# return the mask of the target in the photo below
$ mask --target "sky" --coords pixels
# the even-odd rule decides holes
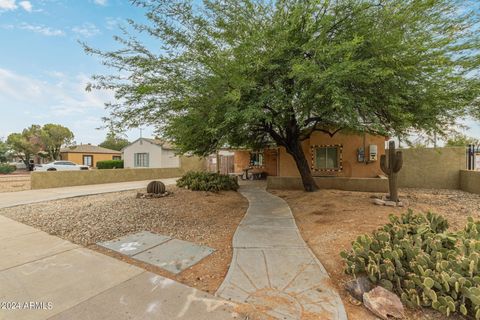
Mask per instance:
[[[127,17],[141,22],[145,20],[142,10],[133,6],[126,0],[33,0],[29,1],[7,0],[0,0],[0,138],[6,138],[11,132],[19,132],[32,124],[58,123],[67,127],[73,131],[76,143],[89,143],[98,144],[104,140],[107,130],[96,130],[103,125],[101,118],[109,114],[104,108],[104,102],[113,101],[113,92],[103,91],[85,92],[86,85],[93,74],[107,72],[99,59],[85,54],[79,42],[85,42],[96,48],[109,50],[116,47],[112,36],[119,33],[118,25],[126,24]],[[127,131],[128,139],[133,140],[139,137],[140,129]],[[143,136],[147,137],[153,135],[153,129],[146,127],[143,131]]]
[[[108,115],[103,104],[113,100],[112,92],[104,91],[85,92],[86,85],[93,74],[104,74],[108,72],[97,58],[85,54],[79,42],[85,42],[93,47],[108,50],[117,47],[112,35],[119,34],[118,26],[126,23],[127,17],[136,21],[145,21],[144,12],[139,8],[132,6],[128,0],[0,0],[0,138],[6,138],[11,132],[19,132],[32,124],[58,123],[67,127],[73,131],[76,143],[89,143],[98,144],[104,140],[107,129],[98,130],[103,124],[101,118]],[[477,121],[465,122],[471,128],[465,132],[471,136],[480,138],[480,127]],[[139,137],[140,129],[127,131],[127,136],[131,141]],[[153,129],[146,127],[143,131],[143,137],[153,136]],[[148,45],[156,46],[154,42]]]

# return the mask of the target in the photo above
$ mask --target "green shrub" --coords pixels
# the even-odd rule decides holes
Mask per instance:
[[[236,179],[227,175],[221,175],[216,173],[202,172],[196,172],[192,171],[187,173],[178,180],[177,181],[177,187],[185,187],[191,190],[200,191],[211,191],[216,192],[222,190],[237,190],[239,186]]]
[[[0,174],[9,174],[15,171],[17,167],[6,164],[0,164]]]
[[[456,232],[447,232],[448,222],[442,217],[435,214],[417,215],[410,210],[400,217],[390,215],[390,223],[368,235],[361,235],[352,243],[352,251],[340,253],[346,262],[346,273],[351,274],[366,273],[371,281],[397,293],[408,307],[424,306],[430,306],[446,315],[457,312],[480,320],[480,275],[479,271],[480,245],[480,221],[475,222],[470,217],[464,229]]]
[[[124,161],[122,160],[105,160],[103,161],[98,161],[96,164],[97,169],[111,169],[115,168],[119,169],[120,168],[124,168]]]

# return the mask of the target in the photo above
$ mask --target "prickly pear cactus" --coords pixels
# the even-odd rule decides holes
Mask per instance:
[[[165,193],[165,184],[160,181],[151,181],[147,186],[147,193],[154,194],[161,194]]]
[[[466,226],[463,230],[455,232],[447,232],[448,222],[442,217],[431,213],[417,215],[410,211],[400,217],[390,215],[390,223],[369,235],[361,235],[352,244],[352,251],[340,253],[346,263],[346,274],[367,274],[371,281],[397,293],[408,307],[429,306],[447,315],[457,312],[475,319],[480,319],[480,222],[469,218]]]
[[[388,176],[389,182],[389,200],[392,201],[398,202],[398,193],[397,178],[397,174],[402,167],[403,163],[402,151],[396,151],[395,146],[395,142],[390,140],[389,144],[388,155],[388,164],[387,161],[386,155],[381,155],[380,162],[381,170]]]

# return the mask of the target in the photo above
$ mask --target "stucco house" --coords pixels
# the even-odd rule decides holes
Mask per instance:
[[[96,163],[99,161],[110,160],[121,160],[121,152],[119,151],[113,150],[90,144],[82,144],[63,148],[60,151],[60,160],[67,160],[76,163],[76,164],[87,165],[91,167],[96,167]]]
[[[313,176],[325,176],[363,178],[373,178],[383,175],[380,166],[380,155],[384,154],[386,137],[377,135],[353,133],[339,132],[332,137],[322,132],[314,132],[311,137],[302,143],[303,150],[312,172]],[[272,147],[261,150],[234,150],[234,170],[237,174],[241,173],[247,168],[253,168],[264,173],[269,176],[294,177],[299,177],[300,175],[294,160],[283,147]]]
[[[126,168],[140,168],[144,167],[153,168],[176,168],[180,167],[180,160],[179,156],[175,154],[175,149],[172,143],[159,139],[140,138],[138,139],[122,149],[123,154],[124,166]]]

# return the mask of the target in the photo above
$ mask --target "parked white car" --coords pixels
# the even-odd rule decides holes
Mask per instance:
[[[25,164],[22,160],[17,161],[19,162],[10,162],[9,165],[16,167],[17,170],[23,170],[27,168]]]
[[[84,165],[79,165],[69,161],[56,161],[46,164],[36,165],[34,169],[36,171],[59,171],[78,170],[89,170],[89,167]]]

